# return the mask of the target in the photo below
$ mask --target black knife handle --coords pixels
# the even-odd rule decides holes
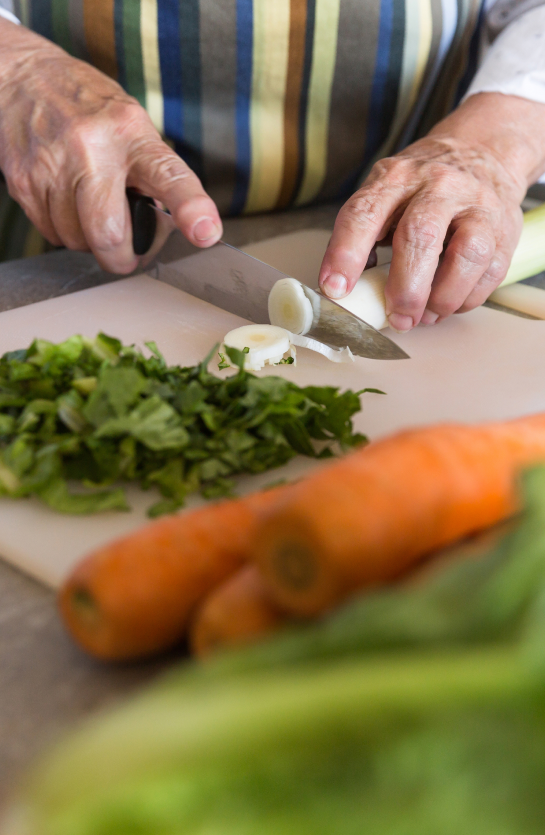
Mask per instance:
[[[155,210],[151,207],[155,205],[153,199],[148,196],[141,194],[133,188],[127,188],[126,192],[129,205],[132,226],[133,246],[134,253],[139,256],[146,254],[152,245],[155,238],[157,226],[157,218]]]

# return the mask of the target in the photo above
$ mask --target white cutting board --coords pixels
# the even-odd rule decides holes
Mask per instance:
[[[336,365],[311,352],[299,349],[297,367],[285,366],[271,370],[300,384],[334,385],[356,389],[373,386],[388,392],[386,397],[370,394],[363,397],[363,411],[356,419],[357,428],[373,439],[398,428],[444,420],[475,421],[513,417],[545,408],[545,322],[528,320],[483,308],[462,316],[455,316],[435,327],[418,329],[404,336],[389,334],[411,355],[411,360],[382,362],[357,358],[352,365]],[[196,364],[225,333],[243,320],[148,277],[138,276],[0,314],[0,353],[28,345],[35,336],[58,341],[78,332],[93,337],[100,329],[130,343],[155,339],[170,363]],[[153,495],[131,488],[129,498],[134,510],[130,513],[109,513],[91,517],[69,517],[54,513],[34,500],[0,500],[0,555],[51,586],[57,586],[77,560],[92,549],[145,523],[145,509],[155,500]],[[246,248],[256,257],[265,252],[268,261],[309,282],[315,277],[329,233],[307,230]],[[240,491],[255,489],[283,475],[278,470],[259,476],[240,479]],[[300,458],[288,465],[288,474],[299,474],[317,463]]]

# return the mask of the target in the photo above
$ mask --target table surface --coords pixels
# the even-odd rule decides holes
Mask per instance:
[[[148,681],[182,656],[177,652],[153,662],[126,665],[104,665],[94,661],[79,651],[66,634],[57,616],[53,593],[0,560],[0,809],[27,765],[48,744],[78,720],[111,703]],[[116,278],[100,270],[93,257],[87,254],[58,251],[51,254],[0,264],[0,310],[6,310],[111,281]],[[313,228],[332,228],[338,205],[328,205],[309,209],[225,220],[224,240],[238,247],[300,229]]]
[[[167,667],[182,657],[179,651],[152,662],[124,665],[103,665],[84,655],[68,638],[57,616],[53,593],[0,560],[0,808],[8,797],[20,774],[42,749],[80,719],[119,699],[139,686],[151,680]],[[91,255],[59,251],[47,255],[0,264],[0,310],[5,310],[115,280],[114,276],[102,272]],[[339,205],[327,205],[309,209],[225,220],[224,241],[239,246],[305,228],[332,228]],[[529,282],[545,287],[545,273]]]

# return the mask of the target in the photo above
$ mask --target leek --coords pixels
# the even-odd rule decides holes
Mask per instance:
[[[535,275],[545,269],[545,203],[540,206],[525,213],[522,232],[507,274],[500,287],[505,287]],[[388,327],[386,315],[384,292],[391,264],[387,263],[364,271],[350,295],[336,302],[379,330]],[[304,334],[311,328],[308,319],[310,305],[304,294],[302,285],[294,279],[282,279],[276,283],[269,298],[269,315],[272,323],[297,333]],[[519,304],[510,304],[508,300],[493,296],[493,301],[520,309]],[[534,308],[530,307],[527,312],[536,315]]]
[[[506,277],[500,286],[506,286],[537,274],[545,269],[545,203],[540,206],[525,213],[523,228],[520,239],[515,251]]]

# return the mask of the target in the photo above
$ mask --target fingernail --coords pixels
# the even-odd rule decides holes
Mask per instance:
[[[344,297],[347,293],[347,280],[342,274],[333,273],[323,282],[322,289],[326,295],[335,299]]]
[[[398,333],[404,333],[412,329],[414,325],[412,317],[396,313],[393,313],[388,316],[388,321],[391,328]]]
[[[439,315],[430,310],[425,309],[421,319],[420,323],[424,325],[432,325],[436,323],[439,317]]]
[[[211,218],[203,218],[198,221],[193,230],[193,237],[198,241],[202,242],[207,241],[217,236],[221,232],[218,226]]]

